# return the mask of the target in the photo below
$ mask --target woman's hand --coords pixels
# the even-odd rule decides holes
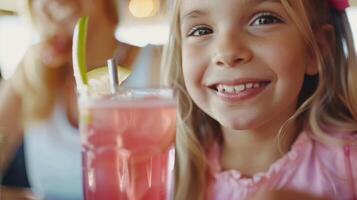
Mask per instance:
[[[249,200],[287,200],[285,199],[294,200],[328,200],[328,198],[323,197],[319,197],[306,193],[299,192],[291,190],[278,190],[276,191],[262,191],[258,193],[254,196],[251,198],[246,199]]]

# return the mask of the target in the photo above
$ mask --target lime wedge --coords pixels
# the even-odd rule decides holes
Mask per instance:
[[[76,81],[77,89],[79,92],[83,92],[87,87],[88,82],[87,78],[86,69],[86,51],[85,53],[86,47],[87,30],[88,26],[88,17],[85,16],[80,18],[77,22],[74,30],[73,39],[72,53],[73,67],[75,79]]]
[[[88,79],[88,86],[89,92],[93,95],[98,95],[109,94],[110,92],[110,84],[109,80],[108,67],[104,66],[106,67],[102,67],[94,69],[87,73]],[[128,69],[120,66],[117,66],[118,77],[119,79],[119,84],[120,84],[126,79],[127,79],[131,72],[132,71]]]

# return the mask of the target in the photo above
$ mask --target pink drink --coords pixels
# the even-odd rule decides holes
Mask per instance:
[[[116,99],[109,100],[98,100],[87,103],[83,108],[81,114],[82,124],[81,122],[83,165],[84,195],[86,200],[165,200],[170,199],[170,192],[172,185],[172,178],[174,159],[174,142],[176,126],[176,106],[172,99],[157,97],[148,97],[148,98],[120,100]]]

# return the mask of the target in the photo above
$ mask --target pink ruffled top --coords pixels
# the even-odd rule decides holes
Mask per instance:
[[[307,132],[302,132],[299,136],[289,152],[270,166],[266,172],[257,173],[251,178],[244,178],[238,170],[230,170],[222,171],[220,166],[219,157],[219,149],[218,145],[214,146],[209,155],[214,181],[210,184],[207,196],[209,200],[243,200],[253,195],[262,189],[291,189],[320,196],[328,197],[332,199],[345,200],[357,200],[357,145],[347,145],[343,147],[329,146],[322,144],[308,136]]]

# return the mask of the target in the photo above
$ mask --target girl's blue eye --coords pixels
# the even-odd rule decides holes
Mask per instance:
[[[206,35],[213,33],[213,30],[207,27],[203,26],[197,26],[199,27],[194,27],[193,29],[189,31],[188,36],[192,36],[196,37]]]
[[[281,19],[270,13],[263,13],[259,15],[249,24],[253,26],[266,25],[280,23],[284,22]]]

